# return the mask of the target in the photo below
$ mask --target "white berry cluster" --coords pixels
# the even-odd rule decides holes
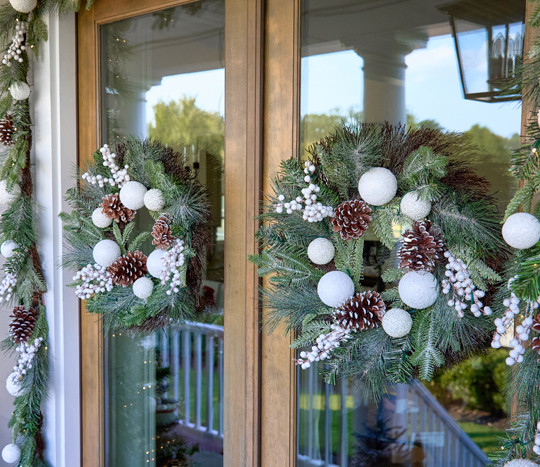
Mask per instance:
[[[83,300],[88,299],[94,294],[97,293],[110,292],[113,288],[113,283],[112,278],[107,268],[97,264],[89,264],[76,273],[76,274],[73,278],[74,281],[81,281],[81,284],[76,286],[76,292],[77,297]]]
[[[540,456],[540,422],[538,422],[536,428],[533,450],[536,454]]]
[[[526,302],[526,317],[520,325],[516,326],[515,331],[516,334],[509,344],[511,348],[509,356],[506,360],[507,365],[511,366],[515,364],[523,362],[523,355],[525,351],[525,344],[529,339],[531,328],[534,322],[532,316],[539,306],[538,302]],[[491,345],[494,348],[500,348],[502,335],[504,334],[514,321],[514,319],[520,312],[520,299],[511,291],[510,298],[504,299],[503,304],[506,308],[505,312],[502,318],[497,318],[494,322],[496,328]],[[513,279],[509,279],[508,288],[510,289]]]
[[[161,283],[165,284],[170,281],[170,290],[166,291],[167,295],[171,295],[173,293],[179,293],[179,287],[184,285],[181,274],[180,269],[185,263],[184,246],[184,242],[177,238],[170,249],[166,251],[162,258],[162,261],[164,266],[160,275]]]
[[[282,213],[284,209],[289,214],[296,210],[300,212],[303,208],[303,219],[309,222],[317,222],[322,221],[325,217],[329,217],[333,216],[333,208],[329,206],[325,206],[321,203],[316,201],[320,188],[311,182],[311,174],[317,169],[310,161],[306,161],[304,171],[305,175],[304,180],[309,186],[301,190],[303,197],[299,196],[296,199],[286,202],[284,195],[279,195],[277,200],[281,201],[275,205],[275,212]]]
[[[21,378],[22,376],[27,374],[28,370],[32,369],[33,364],[33,360],[38,350],[43,342],[43,338],[39,337],[34,340],[33,345],[26,342],[20,344],[16,347],[16,351],[19,353],[19,357],[18,361],[17,366],[14,367],[14,372],[17,378]]]
[[[331,324],[332,331],[327,334],[322,334],[316,339],[316,343],[310,352],[303,351],[300,353],[300,357],[297,361],[297,364],[301,365],[302,370],[310,367],[312,362],[324,360],[328,357],[331,351],[337,348],[350,337],[350,330],[343,328],[335,324]]]
[[[470,305],[470,310],[475,317],[479,317],[483,314],[487,316],[492,314],[492,310],[489,306],[485,306],[480,299],[485,296],[485,292],[477,289],[472,280],[468,269],[465,263],[460,259],[454,257],[448,250],[443,254],[448,261],[445,274],[446,278],[442,282],[442,292],[448,295],[452,291],[452,298],[448,301],[448,305],[454,307],[460,317],[464,317],[464,312]]]
[[[111,153],[107,143],[100,150],[103,157],[103,166],[110,168],[111,173],[111,177],[104,177],[100,175],[93,175],[87,172],[83,174],[81,178],[92,184],[98,184],[101,188],[107,183],[111,186],[123,187],[126,183],[130,181],[130,177],[127,172],[130,166],[126,165],[121,170],[115,161],[116,157],[116,153]]]
[[[15,28],[15,33],[13,37],[12,41],[7,51],[3,57],[2,62],[5,65],[9,67],[11,66],[11,61],[14,60],[21,63],[23,62],[22,53],[26,48],[24,44],[25,40],[25,35],[28,29],[28,23],[26,22],[17,20]]]
[[[15,274],[7,272],[5,276],[0,283],[0,303],[4,302],[4,301],[8,302],[12,297],[13,289],[17,283],[17,277]]]

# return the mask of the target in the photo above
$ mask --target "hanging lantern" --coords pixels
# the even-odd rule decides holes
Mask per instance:
[[[465,99],[487,102],[497,102],[521,99],[521,92],[517,86],[511,87],[511,83],[523,59],[523,47],[525,12],[525,0],[457,0],[438,8],[448,13],[456,50],[463,92]]]

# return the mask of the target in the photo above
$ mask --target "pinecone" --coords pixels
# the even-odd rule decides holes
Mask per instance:
[[[534,337],[531,342],[531,348],[534,352],[535,351],[540,354],[540,337]]]
[[[415,221],[412,228],[405,231],[402,235],[403,239],[402,244],[397,253],[397,256],[400,261],[400,268],[412,270],[416,271],[423,270],[430,272],[433,270],[436,261],[442,259],[443,255],[443,246],[442,234],[439,229],[431,225],[430,221]]]
[[[129,252],[115,261],[109,268],[108,270],[111,275],[114,284],[122,286],[128,286],[133,284],[138,279],[146,275],[148,271],[146,266],[147,258],[141,251],[137,250],[134,252]]]
[[[135,217],[136,211],[129,209],[122,204],[120,200],[119,194],[111,194],[103,197],[102,202],[99,206],[102,207],[102,212],[109,218],[114,220],[122,227],[129,222]]]
[[[364,235],[372,219],[371,214],[372,210],[363,200],[352,200],[350,201],[346,201],[338,205],[334,211],[334,216],[332,220],[333,228],[333,232],[340,232],[341,238],[345,240],[361,238]]]
[[[13,314],[10,316],[12,319],[9,325],[9,331],[13,342],[17,344],[28,341],[31,337],[35,327],[36,321],[39,313],[34,309],[26,310],[24,306],[18,306],[13,309]]]
[[[165,215],[161,215],[156,221],[153,228],[152,233],[153,239],[152,244],[156,246],[157,249],[167,250],[172,244],[175,239],[171,232],[170,225],[171,221],[169,217]]]
[[[350,299],[343,305],[335,310],[335,315],[336,324],[342,328],[354,331],[360,331],[373,328],[380,325],[380,321],[384,315],[386,308],[385,304],[381,296],[378,292],[370,291],[358,293]]]
[[[11,146],[14,142],[12,138],[15,131],[14,121],[12,115],[5,115],[0,121],[0,143],[6,146]]]
[[[540,332],[540,313],[538,314],[537,314],[533,320],[533,324],[531,326],[532,329],[537,332]]]

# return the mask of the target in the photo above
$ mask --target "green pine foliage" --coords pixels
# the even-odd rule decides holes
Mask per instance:
[[[13,256],[5,261],[2,280],[8,274],[13,274],[16,278],[9,305],[39,309],[38,320],[31,341],[39,337],[44,340],[34,358],[32,369],[25,374],[20,382],[25,394],[16,398],[10,425],[13,432],[13,440],[21,449],[20,465],[31,467],[48,465],[44,459],[41,433],[42,421],[41,407],[47,391],[48,369],[48,332],[44,305],[44,295],[46,288],[36,244],[38,239],[37,220],[37,210],[34,198],[32,174],[30,166],[30,153],[32,145],[32,126],[29,100],[15,101],[8,90],[14,82],[29,82],[30,58],[27,52],[31,50],[34,56],[39,54],[41,44],[48,39],[47,25],[44,20],[45,15],[79,10],[79,2],[70,0],[41,0],[32,12],[25,14],[15,11],[8,2],[0,6],[0,42],[3,48],[1,55],[5,54],[12,40],[17,22],[24,21],[29,25],[26,35],[26,50],[20,54],[22,61],[12,61],[10,66],[0,65],[0,120],[10,115],[15,129],[11,144],[5,147],[0,158],[0,180],[6,183],[7,190],[13,194],[13,200],[0,217],[0,242],[12,240],[18,245]],[[8,337],[2,347],[12,352],[16,348]],[[72,219],[73,224],[82,225],[82,219]],[[90,8],[91,0],[85,5]]]
[[[396,175],[398,186],[396,197],[385,206],[372,206],[372,218],[369,228],[389,251],[395,251],[398,233],[413,222],[401,212],[400,203],[403,195],[412,190],[433,204],[427,219],[441,230],[446,249],[465,262],[476,285],[484,290],[501,280],[496,267],[506,252],[500,238],[500,216],[493,201],[485,190],[485,182],[456,160],[474,149],[466,137],[431,129],[415,129],[408,132],[402,127],[370,124],[337,127],[335,132],[309,148],[311,171],[307,182],[304,163],[294,158],[282,162],[280,170],[273,180],[272,192],[262,207],[261,226],[256,236],[261,252],[249,258],[258,268],[259,276],[266,278],[262,292],[264,310],[263,329],[270,333],[278,328],[295,335],[292,348],[309,351],[319,336],[331,334],[335,311],[318,298],[317,285],[322,276],[332,270],[344,271],[353,281],[356,293],[364,291],[364,238],[344,240],[334,228],[331,216],[317,222],[308,222],[303,217],[303,208],[287,213],[285,202],[304,198],[301,190],[312,184],[318,187],[316,202],[334,208],[342,202],[358,199],[358,180],[369,169],[382,166],[388,168]],[[486,345],[494,328],[491,318],[476,318],[469,312],[461,319],[454,308],[448,305],[449,297],[441,294],[435,305],[423,310],[412,310],[401,301],[397,287],[391,288],[408,271],[399,268],[394,254],[393,265],[384,272],[383,279],[389,286],[381,293],[387,309],[398,307],[411,312],[413,326],[408,336],[393,339],[380,327],[351,333],[349,338],[333,349],[325,360],[324,376],[330,382],[342,377],[354,378],[360,382],[367,398],[380,400],[389,383],[407,382],[415,376],[429,381],[438,367],[450,364]],[[331,240],[336,251],[333,260],[325,265],[312,264],[307,255],[308,245],[317,237]],[[445,259],[437,263],[434,273],[440,283],[445,277]]]

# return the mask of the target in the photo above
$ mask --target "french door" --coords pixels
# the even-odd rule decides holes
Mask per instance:
[[[253,239],[262,191],[281,158],[288,157],[297,145],[296,135],[296,70],[284,89],[277,93],[283,68],[272,68],[298,41],[293,30],[282,31],[279,22],[265,21],[262,0],[203,0],[199,1],[131,0],[97,0],[91,11],[80,13],[78,22],[79,94],[79,161],[82,165],[101,144],[119,142],[130,134],[159,139],[184,152],[213,196],[215,224],[215,256],[206,278],[212,321],[135,338],[121,333],[104,333],[99,318],[81,309],[82,395],[82,462],[84,466],[157,465],[164,435],[160,433],[162,422],[180,426],[179,436],[201,435],[194,441],[211,457],[198,458],[199,465],[293,465],[295,461],[295,428],[296,413],[295,374],[287,339],[277,332],[270,336],[261,335],[257,271],[248,263],[248,255],[257,251]],[[201,118],[204,130],[194,140],[184,126],[193,114]],[[267,2],[269,10],[284,8],[288,14],[297,6],[295,1]],[[183,122],[169,116],[173,110],[185,117]],[[170,375],[164,386],[157,375],[166,372]],[[292,56],[287,63],[295,70],[299,67]]]

